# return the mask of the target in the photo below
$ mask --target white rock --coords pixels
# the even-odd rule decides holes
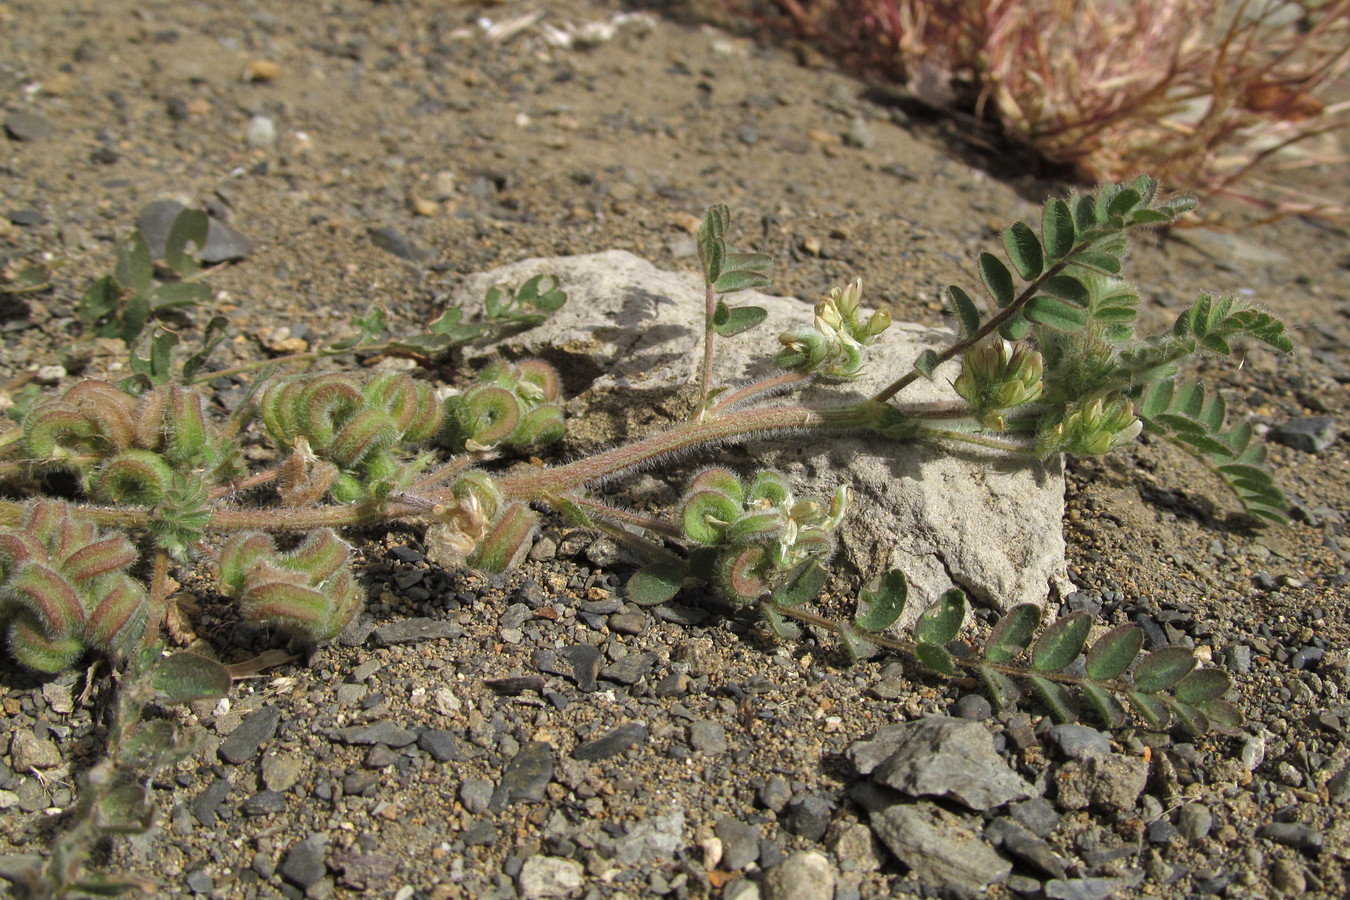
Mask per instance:
[[[834,567],[870,578],[894,566],[903,569],[910,581],[910,604],[896,628],[907,628],[927,606],[955,584],[977,601],[1002,611],[1022,602],[1044,603],[1051,588],[1067,586],[1062,532],[1063,474],[1058,461],[1043,465],[973,448],[952,449],[890,443],[875,436],[812,437],[798,443],[785,438],[718,450],[705,458],[749,474],[757,467],[774,467],[790,475],[800,497],[828,497],[845,479],[853,484],[855,504],[841,531],[841,551]],[[592,440],[611,440],[615,434],[639,437],[663,420],[688,414],[697,382],[703,324],[703,288],[698,274],[664,272],[625,250],[582,256],[528,260],[467,278],[453,299],[470,313],[479,310],[486,290],[497,283],[514,288],[536,273],[557,275],[569,302],[544,325],[467,352],[479,364],[497,353],[543,357],[559,368],[569,398],[569,438],[582,453],[599,449],[587,443],[591,416],[608,416],[613,425]],[[772,372],[768,361],[780,348],[778,333],[812,319],[810,303],[748,291],[729,296],[732,306],[757,305],[769,310],[768,320],[756,330],[717,342],[714,383],[746,382]],[[807,397],[869,396],[907,371],[923,349],[945,347],[952,339],[951,331],[898,323],[869,352],[869,366],[856,382],[840,387],[814,389]],[[916,381],[900,398],[908,403],[955,399],[948,383],[959,373],[955,362],[939,368],[935,382]]]
[[[832,900],[835,892],[836,878],[833,868],[824,854],[816,851],[806,851],[793,854],[765,874],[763,885],[764,900]]]
[[[539,855],[526,860],[518,876],[518,883],[521,895],[528,900],[541,900],[545,898],[566,897],[582,888],[584,870],[581,864],[569,859]]]

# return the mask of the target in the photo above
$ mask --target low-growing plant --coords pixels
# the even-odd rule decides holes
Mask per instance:
[[[1138,171],[1152,171],[1163,183],[1209,195],[1223,194],[1258,203],[1272,217],[1305,212],[1344,217],[1347,212],[1318,197],[1315,187],[1298,193],[1270,176],[1283,168],[1333,162],[1332,178],[1344,179],[1344,156],[1337,146],[1302,149],[1350,126],[1350,105],[1330,94],[1350,63],[1350,4],[1342,0],[1306,0],[1302,2],[1191,0],[982,2],[978,0],[782,0],[769,6],[728,4],[737,14],[790,31],[856,68],[880,72],[908,84],[927,102],[996,119],[1004,135],[1053,163],[1069,166],[1084,180],[1117,179]]]
[[[904,573],[891,570],[861,589],[854,621],[836,621],[804,608],[820,594],[853,493],[847,483],[826,498],[802,497],[782,473],[707,468],[692,478],[673,517],[651,516],[596,501],[587,487],[701,448],[769,437],[800,441],[844,431],[871,434],[881,452],[903,453],[906,442],[970,446],[1029,459],[1106,453],[1149,431],[1203,461],[1256,520],[1283,521],[1284,502],[1248,425],[1229,426],[1223,400],[1179,379],[1179,364],[1196,353],[1227,356],[1241,338],[1287,352],[1292,346],[1279,321],[1235,298],[1202,296],[1160,337],[1135,335],[1138,294],[1120,275],[1130,233],[1171,223],[1194,205],[1187,197],[1163,198],[1152,178],[1046,202],[1039,224],[1016,223],[1002,235],[1007,261],[983,252],[977,264],[983,302],[955,285],[946,292],[958,334],[942,351],[928,350],[872,397],[794,404],[781,399],[801,387],[854,381],[891,322],[885,310],[864,310],[861,281],[836,289],[815,305],[813,322],[784,331],[772,375],[739,387],[712,383],[717,339],[757,327],[766,313],[726,298],[768,284],[769,257],[730,249],[727,207],[709,209],[699,234],[706,324],[694,414],[629,444],[523,474],[493,465],[496,458],[557,441],[564,428],[559,374],[541,360],[495,361],[470,385],[445,397],[408,371],[280,372],[353,349],[408,355],[426,362],[493,329],[528,326],[566,301],[557,279],[538,276],[510,295],[494,288],[482,322],[454,310],[417,338],[389,341],[378,310],[359,321],[359,334],[340,346],[224,371],[259,373],[245,402],[221,420],[195,386],[209,345],[164,380],[134,375],[119,386],[88,378],[34,403],[18,427],[0,437],[0,479],[32,500],[0,499],[0,621],[15,659],[35,670],[54,673],[92,651],[126,673],[146,671],[145,645],[157,641],[173,566],[212,568],[244,621],[275,629],[311,646],[333,640],[358,616],[364,600],[341,529],[423,525],[440,558],[498,574],[516,567],[530,548],[543,508],[633,542],[653,555],[627,584],[632,601],[657,605],[694,586],[709,586],[790,636],[794,620],[837,633],[851,653],[878,647],[907,651],[935,675],[977,674],[998,704],[1013,703],[1024,683],[1055,719],[1073,718],[1080,702],[1110,728],[1124,724],[1126,703],[1152,728],[1232,729],[1241,717],[1223,698],[1230,681],[1222,669],[1198,668],[1190,650],[1168,647],[1143,656],[1140,630],[1123,625],[1088,643],[1090,619],[1078,613],[1041,626],[1037,607],[1017,606],[983,639],[953,644],[966,617],[966,596],[954,588],[923,613],[910,640],[884,635],[903,611],[908,591]],[[906,403],[905,390],[950,360],[960,363],[951,403]],[[275,464],[250,472],[238,448],[246,433],[274,448]],[[242,506],[233,498],[272,489],[274,505]],[[175,371],[168,347],[156,370]],[[64,499],[44,489],[67,484]]]

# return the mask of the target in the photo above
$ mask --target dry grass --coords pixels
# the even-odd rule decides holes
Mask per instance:
[[[1330,102],[1328,94],[1350,95],[1343,77],[1350,66],[1350,0],[845,0],[776,0],[755,19],[790,30],[850,66],[901,78],[922,100],[997,118],[1007,138],[1022,143],[1050,162],[1070,166],[1085,180],[1125,178],[1146,170],[1172,186],[1210,195],[1234,196],[1259,204],[1273,217],[1295,213],[1347,214],[1318,197],[1317,176],[1346,180],[1345,158],[1336,137],[1350,124],[1350,101]],[[1303,168],[1297,191],[1287,186],[1289,169]]]

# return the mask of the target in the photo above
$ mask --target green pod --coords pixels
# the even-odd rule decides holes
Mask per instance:
[[[463,395],[462,401],[456,412],[459,427],[465,439],[465,447],[470,441],[478,447],[490,447],[507,439],[519,424],[521,413],[519,401],[511,391],[495,385],[473,387]]]
[[[710,490],[720,492],[732,500],[738,505],[744,502],[744,491],[741,481],[734,473],[727,469],[718,467],[711,467],[703,470],[696,474],[690,482],[686,491],[686,496],[691,496],[699,491]]]
[[[565,433],[565,417],[562,408],[554,403],[535,408],[524,415],[510,437],[510,443],[521,446],[538,447],[554,442],[562,438]]]
[[[773,511],[753,512],[743,515],[727,526],[725,533],[727,541],[734,545],[742,545],[773,540],[783,528],[784,520],[780,513]]]
[[[533,388],[537,398],[534,402],[544,404],[553,403],[559,400],[561,393],[561,380],[557,369],[541,359],[532,358],[524,360],[517,364],[520,375],[518,380],[521,387],[516,393],[524,395],[523,388],[527,385]]]
[[[277,581],[252,586],[240,600],[241,615],[248,622],[274,626],[288,633],[313,640],[324,634],[331,615],[331,603],[324,593],[312,587]]]
[[[751,484],[746,501],[747,506],[758,503],[765,503],[775,506],[793,504],[793,495],[788,478],[775,470],[762,470],[757,472]]]
[[[365,399],[360,390],[352,379],[334,373],[316,377],[310,380],[301,393],[296,408],[296,423],[301,433],[308,438],[312,448],[318,451],[325,450],[346,421],[365,405]]]
[[[259,403],[260,416],[269,435],[278,445],[285,449],[292,447],[301,434],[299,422],[299,402],[308,382],[301,376],[288,376],[272,383],[264,390]]]
[[[72,666],[84,652],[84,645],[79,637],[70,635],[52,635],[45,631],[35,617],[23,610],[10,623],[8,631],[9,650],[16,660],[26,667],[39,672],[54,674]]]
[[[149,619],[149,598],[144,586],[124,573],[117,573],[100,577],[88,590],[89,606],[83,633],[86,644],[116,659],[126,657],[139,646],[145,635]]]
[[[370,456],[389,449],[397,443],[400,432],[393,418],[387,413],[378,409],[366,408],[360,410],[346,420],[327,447],[326,455],[343,468],[354,469]]]
[[[471,470],[458,477],[452,486],[452,495],[462,503],[472,503],[486,520],[495,519],[503,503],[503,497],[495,481],[486,473],[479,470]]]
[[[492,523],[486,536],[481,540],[468,561],[472,567],[493,574],[501,574],[512,570],[522,561],[532,545],[532,540],[538,525],[538,515],[524,503],[512,502],[505,507],[497,520]]]
[[[166,492],[172,484],[173,471],[166,461],[156,453],[146,450],[133,449],[120,452],[117,456],[103,464],[97,472],[92,485],[94,496],[101,501],[143,506],[151,506],[163,500]]]
[[[239,532],[227,539],[218,554],[219,579],[223,593],[229,596],[238,596],[243,592],[247,573],[260,563],[275,556],[276,546],[272,536],[263,532]]]
[[[363,480],[354,475],[344,473],[339,475],[329,488],[329,492],[334,501],[341,504],[356,503],[368,499],[369,493]]]
[[[36,537],[25,531],[9,530],[0,533],[0,583],[11,573],[23,565],[36,560],[46,561],[48,555],[45,548]]]
[[[85,546],[94,542],[98,535],[96,527],[88,520],[70,515],[63,509],[62,515],[54,534],[47,540],[49,555],[55,565],[66,559]]]
[[[719,572],[720,586],[728,598],[743,604],[756,603],[770,588],[768,577],[768,554],[761,545],[749,545],[724,556]]]
[[[56,400],[34,406],[23,419],[23,442],[25,457],[35,461],[46,461],[80,452],[105,453],[112,449],[107,441],[100,441],[101,436],[95,423],[69,404]]]
[[[412,419],[408,425],[404,427],[403,439],[411,443],[420,443],[430,439],[440,432],[445,420],[445,409],[438,401],[432,388],[425,383],[415,382],[417,404]]]
[[[116,449],[125,449],[132,446],[135,438],[135,415],[137,402],[135,398],[110,383],[95,379],[85,379],[72,386],[63,394],[62,399],[96,424],[98,432]]]
[[[134,446],[148,450],[160,450],[163,444],[165,420],[165,410],[168,404],[168,396],[172,386],[162,385],[142,394],[139,399],[135,416],[135,431]]]
[[[139,555],[135,546],[125,535],[114,533],[80,547],[66,557],[61,564],[61,571],[73,584],[82,587],[96,578],[124,569],[138,559]]]
[[[326,642],[336,639],[360,612],[365,603],[365,591],[356,581],[350,570],[344,568],[328,583],[321,588],[329,597],[328,617],[321,632],[314,637],[321,642]]]
[[[838,350],[830,364],[822,373],[828,376],[839,379],[850,380],[857,377],[862,370],[864,359],[863,349],[861,345],[852,341],[839,341]]]
[[[328,579],[345,566],[351,550],[350,546],[339,538],[332,528],[322,528],[309,534],[301,544],[278,559],[283,568],[304,574],[312,586]]]
[[[706,545],[722,544],[728,525],[742,516],[743,510],[739,503],[718,490],[701,490],[686,497],[681,514],[681,525],[684,535],[694,542]]]
[[[399,427],[400,433],[407,428],[416,412],[417,398],[415,382],[409,375],[403,372],[386,371],[375,374],[366,384],[363,390],[367,405],[382,409],[389,414]]]
[[[14,605],[29,611],[47,636],[62,637],[75,633],[84,622],[84,607],[74,586],[64,577],[42,562],[30,562],[11,574],[4,584],[2,595],[6,605]]]
[[[202,396],[193,389],[174,384],[169,389],[166,417],[166,437],[164,455],[167,460],[176,465],[194,465],[200,460],[207,446],[207,435]]]

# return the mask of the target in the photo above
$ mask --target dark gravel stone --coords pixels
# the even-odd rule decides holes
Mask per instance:
[[[327,869],[324,859],[326,842],[321,835],[312,834],[307,838],[294,844],[286,854],[278,868],[278,872],[283,878],[301,888],[307,888],[316,883],[326,875]]]
[[[1147,838],[1150,843],[1159,844],[1165,844],[1180,836],[1180,832],[1176,826],[1166,819],[1159,819],[1149,824],[1147,831]]]
[[[31,208],[21,208],[9,211],[7,217],[12,224],[25,227],[30,227],[44,224],[47,220],[38,210]]]
[[[191,805],[193,816],[199,824],[205,827],[213,827],[217,822],[219,806],[228,798],[232,785],[224,779],[216,779]]]
[[[478,819],[462,832],[461,836],[466,846],[482,846],[495,843],[497,836],[496,826],[489,819]]]
[[[760,829],[728,816],[718,821],[714,829],[716,835],[723,843],[722,867],[729,871],[737,871],[757,862],[760,846]]]
[[[952,710],[958,718],[976,721],[982,721],[991,717],[993,713],[991,705],[985,697],[979,694],[971,693],[961,696],[953,706]]]
[[[767,871],[777,866],[786,860],[786,855],[779,843],[770,838],[762,838],[759,843],[759,855],[758,862],[761,869]]]
[[[1002,847],[1005,851],[1052,878],[1065,878],[1067,874],[1063,860],[1055,853],[1046,841],[1009,817],[1001,817],[993,820],[985,828],[983,837],[996,847]]]
[[[508,696],[517,696],[527,691],[542,692],[545,685],[545,680],[542,676],[537,675],[511,676],[487,680],[483,683],[496,693]]]
[[[353,796],[368,795],[378,788],[379,782],[379,774],[372,771],[360,771],[346,775],[343,780],[343,790],[346,795]]]
[[[1074,723],[1066,723],[1053,726],[1049,733],[1051,740],[1055,742],[1066,757],[1079,760],[1109,755],[1112,751],[1108,735],[1090,727]]]
[[[404,728],[389,720],[383,720],[370,724],[336,729],[329,735],[334,739],[349,745],[362,745],[381,744],[394,748],[400,748],[413,743],[418,739],[417,733]]]
[[[1051,900],[1106,900],[1129,886],[1128,880],[1120,878],[1079,878],[1075,879],[1055,879],[1046,882],[1044,886],[1045,896]]]
[[[1302,823],[1269,823],[1259,828],[1255,836],[1308,852],[1320,852],[1323,845],[1323,835],[1312,827]]]
[[[265,743],[275,735],[281,716],[279,708],[269,706],[258,710],[250,714],[223,740],[218,749],[218,755],[224,762],[234,765],[240,765],[254,758]]]
[[[708,756],[714,756],[725,752],[728,748],[725,728],[719,722],[704,719],[693,722],[689,727],[689,738],[691,746],[696,750]]]
[[[831,821],[834,805],[830,800],[822,796],[813,794],[793,800],[787,807],[786,827],[794,833],[814,842],[822,840]],[[761,862],[767,868],[769,864]]]
[[[1013,820],[1037,836],[1043,838],[1049,835],[1059,825],[1060,815],[1051,802],[1042,797],[1036,797],[1010,805],[1009,814]]]
[[[648,730],[645,724],[637,722],[629,722],[614,728],[600,738],[578,745],[573,753],[574,759],[591,761],[607,759],[645,742],[648,736]]]
[[[656,661],[656,654],[649,652],[628,655],[606,667],[600,673],[602,677],[608,680],[627,685],[633,685],[642,680],[652,669]]]
[[[370,237],[375,246],[386,251],[399,258],[418,263],[430,260],[433,255],[430,251],[396,229],[388,226],[370,230]]]
[[[787,780],[779,775],[772,775],[759,790],[757,796],[760,803],[766,808],[778,814],[787,804],[791,798],[791,788]]]
[[[1209,833],[1213,824],[1213,815],[1207,806],[1197,803],[1186,803],[1180,809],[1177,815],[1176,826],[1180,835],[1190,841],[1196,841],[1205,838]]]
[[[214,881],[207,871],[202,869],[198,869],[189,874],[185,882],[189,889],[195,894],[206,894],[215,889]]]
[[[463,635],[463,628],[457,624],[443,619],[421,618],[413,618],[391,622],[377,628],[371,633],[370,640],[374,647],[387,647],[399,644],[417,643],[440,639],[456,639]]]
[[[533,612],[529,606],[523,603],[517,603],[508,607],[498,620],[498,626],[502,628],[519,628],[533,616]]]
[[[490,780],[478,778],[471,778],[465,780],[460,789],[459,794],[460,801],[469,812],[476,814],[482,814],[488,810],[494,791],[494,786]]]
[[[571,665],[573,677],[581,691],[589,693],[595,691],[603,657],[600,651],[595,647],[588,644],[576,644],[563,651],[563,655]]]
[[[1338,434],[1334,419],[1328,416],[1295,417],[1272,430],[1271,438],[1291,448],[1311,453],[1319,453],[1327,449],[1336,441]]]
[[[36,114],[23,110],[17,110],[7,115],[4,122],[4,129],[10,138],[17,141],[33,142],[48,137],[55,132],[54,126],[46,119]]]
[[[249,816],[260,816],[281,813],[285,808],[284,796],[280,793],[270,790],[262,790],[248,798],[242,805],[242,811]]]
[[[359,890],[378,891],[385,887],[396,876],[398,869],[398,862],[394,857],[378,852],[362,852],[348,854],[335,860],[335,867],[341,871],[340,883],[345,886]]]
[[[252,242],[236,230],[212,215],[209,219],[205,246],[198,252],[198,257],[204,264],[215,264],[245,258],[252,252]],[[185,207],[176,201],[165,199],[154,201],[143,208],[138,217],[137,226],[146,241],[152,257],[158,259],[164,256],[166,241],[175,218]]]
[[[524,744],[503,770],[500,789],[506,793],[507,802],[527,801],[538,802],[543,800],[546,786],[553,779],[554,769],[553,748],[548,743],[540,741],[530,741]]]
[[[418,735],[417,746],[433,757],[436,761],[441,762],[460,760],[464,758],[455,735],[451,732],[446,730],[427,730]]]
[[[611,630],[618,634],[637,635],[642,634],[647,625],[648,617],[641,613],[618,613],[611,616],[608,623]]]

